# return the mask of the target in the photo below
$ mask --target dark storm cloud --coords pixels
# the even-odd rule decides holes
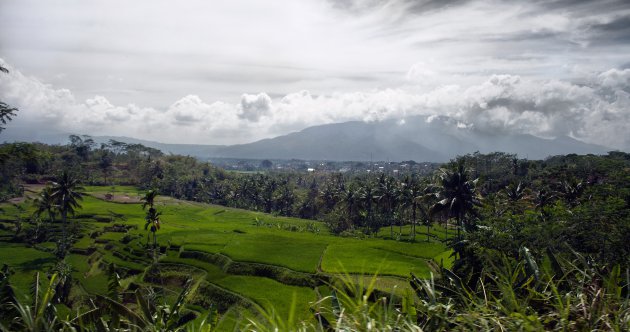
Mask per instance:
[[[588,13],[614,12],[621,9],[627,9],[629,3],[625,0],[539,0],[530,2],[534,4],[542,11],[547,11],[552,10]],[[523,3],[520,1],[512,1],[515,3]]]
[[[612,19],[610,22],[604,23],[599,23],[588,26],[589,30],[592,34],[592,36],[589,40],[594,45],[630,45],[630,15],[628,15]]]
[[[330,0],[335,7],[358,15],[383,8],[397,7],[396,13],[402,19],[414,19],[438,11],[453,11],[455,16],[458,9],[477,4],[493,4],[499,7],[503,6],[508,7],[519,6],[522,11],[519,15],[521,19],[538,17],[544,15],[560,15],[565,17],[573,23],[564,30],[561,26],[556,29],[540,29],[524,26],[521,31],[505,32],[502,26],[492,33],[479,35],[478,40],[484,42],[521,42],[525,41],[542,42],[548,41],[561,43],[567,45],[580,46],[584,43],[595,45],[626,44],[630,42],[630,2],[626,0],[581,0],[533,1],[529,2],[509,0],[485,1],[461,0],[449,0],[445,1],[427,0]],[[433,43],[448,43],[470,41],[470,35],[443,37],[417,43],[417,46],[424,47]],[[415,28],[398,27],[394,29],[380,31],[373,35],[378,37],[410,34],[419,31]],[[488,18],[492,18],[493,13],[489,13]]]

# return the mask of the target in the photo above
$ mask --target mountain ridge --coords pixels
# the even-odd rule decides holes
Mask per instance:
[[[474,128],[462,126],[452,118],[415,116],[402,119],[370,122],[354,121],[313,126],[288,134],[244,144],[226,145],[180,144],[165,143],[119,136],[93,136],[96,143],[105,143],[111,139],[127,143],[139,144],[158,149],[166,153],[189,155],[202,159],[221,158],[250,159],[288,159],[350,161],[368,161],[372,160],[391,161],[413,160],[421,162],[445,162],[457,156],[478,151],[484,153],[499,151],[517,154],[520,158],[543,159],[552,155],[575,153],[580,154],[601,154],[611,150],[602,146],[586,143],[564,135],[553,139],[546,139],[527,134],[491,133],[479,131]]]

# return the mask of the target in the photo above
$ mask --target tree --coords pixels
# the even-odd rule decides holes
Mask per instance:
[[[427,228],[427,242],[431,241],[430,240],[430,230],[432,223],[432,217],[430,211],[431,206],[435,203],[436,195],[435,196],[436,187],[431,185],[427,185],[422,191],[419,196],[416,197],[416,201],[418,202],[418,207],[421,212],[424,219],[424,224]]]
[[[15,215],[14,224],[14,238],[15,240],[19,239],[20,233],[22,232],[23,228],[23,218],[22,214],[26,211],[25,210],[21,205],[17,204],[12,204],[15,209],[17,210]]]
[[[512,183],[505,187],[504,192],[505,192],[505,196],[512,202],[516,202],[524,198],[526,198],[525,197],[527,193],[526,188],[520,181],[517,185],[513,183]]]
[[[579,200],[583,193],[585,188],[584,182],[578,182],[574,179],[572,180],[564,181],[560,183],[560,193],[570,207],[573,208],[581,202]]]
[[[315,218],[318,213],[317,198],[319,192],[317,187],[317,183],[313,180],[311,184],[308,192],[306,196],[299,206],[298,211],[298,215],[300,218],[311,219]]]
[[[436,196],[439,200],[431,208],[431,215],[442,212],[446,212],[449,218],[456,217],[458,228],[458,238],[461,238],[461,231],[462,227],[471,228],[473,225],[467,217],[476,215],[475,207],[480,205],[475,188],[478,179],[470,180],[468,174],[469,172],[464,168],[464,164],[460,161],[454,170],[441,169],[438,178],[438,185],[439,190]]]
[[[156,210],[154,206],[155,200],[158,194],[156,190],[149,190],[141,200],[143,201],[142,208],[144,210],[149,207],[146,214],[145,219],[145,230],[149,230],[153,235],[153,239],[154,259],[155,257],[155,251],[157,247],[156,233],[160,228],[160,218],[161,213]],[[149,235],[147,235],[147,245],[149,240]]]
[[[406,177],[401,185],[401,188],[399,197],[402,208],[411,208],[412,238],[415,241],[416,229],[416,224],[418,203],[419,195],[421,190],[417,181],[415,177]]]
[[[104,180],[104,184],[107,184],[107,178],[111,168],[113,162],[111,154],[112,154],[109,150],[103,149],[101,149],[101,154],[98,165],[101,170],[103,174]]]
[[[320,193],[320,198],[322,202],[325,212],[329,212],[333,210],[339,199],[339,193],[340,195],[339,189],[337,185],[334,181],[327,181],[323,187]]]
[[[7,104],[3,102],[0,101],[0,122],[4,125],[5,125],[15,116],[18,109],[16,108],[11,107]],[[7,73],[9,73],[9,70],[7,68],[0,66],[0,72]],[[0,126],[0,132],[2,132],[5,128],[6,127]]]
[[[390,226],[390,235],[393,240],[393,211],[397,203],[398,191],[397,185],[394,179],[385,175],[386,174],[381,174],[378,184],[378,201],[383,204],[382,208],[384,209],[387,220],[388,219]]]
[[[360,202],[360,191],[351,186],[347,187],[342,194],[341,198],[342,202],[345,207],[346,211],[346,216],[348,221],[351,225],[355,225],[356,223],[358,213],[358,209]]]
[[[289,181],[284,181],[276,191],[274,197],[274,201],[276,209],[281,214],[287,216],[291,216],[292,209],[296,199],[293,189],[288,182]]]
[[[502,190],[501,196],[505,197],[508,203],[508,207],[513,209],[514,212],[518,213],[522,213],[525,207],[523,205],[523,201],[527,198],[530,191],[527,187],[520,182],[517,184],[511,183]]]
[[[431,221],[428,215],[426,206],[435,195],[436,194],[432,193],[433,186],[427,186],[423,188],[415,177],[406,177],[401,185],[401,189],[399,198],[402,206],[411,209],[412,227],[412,239],[415,240],[417,219],[417,212],[420,211],[421,216],[425,218],[424,224],[427,226],[427,243],[429,240],[429,236]]]
[[[262,168],[267,169],[271,169],[273,165],[273,163],[269,160],[266,159],[262,161],[260,165],[261,167]]]
[[[535,193],[534,201],[536,210],[540,211],[540,216],[543,220],[548,217],[548,213],[547,208],[553,201],[555,197],[547,188],[542,188]]]
[[[76,135],[70,135],[69,138],[70,142],[70,146],[75,150],[76,155],[80,157],[85,162],[88,158],[90,152],[95,143],[91,137],[87,135],[82,135],[81,137]]]
[[[366,215],[366,225],[369,231],[374,232],[378,231],[378,225],[375,224],[374,219],[373,208],[373,204],[376,200],[376,196],[375,189],[372,182],[366,182],[362,187],[359,193],[359,198],[361,205],[365,211]]]
[[[51,193],[50,193],[61,215],[62,221],[62,238],[58,248],[58,256],[63,259],[66,253],[68,244],[67,231],[67,217],[69,213],[73,215],[77,209],[82,207],[79,203],[82,199],[84,188],[80,186],[78,180],[67,172],[65,170],[56,182],[52,182]]]
[[[58,207],[52,194],[52,187],[46,186],[39,194],[34,200],[33,203],[36,209],[34,213],[35,217],[40,217],[44,213],[48,213],[49,222],[54,223],[55,217]]]

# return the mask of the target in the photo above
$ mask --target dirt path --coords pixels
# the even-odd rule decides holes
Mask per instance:
[[[7,202],[11,203],[12,204],[19,204],[24,202],[29,199],[31,199],[38,195],[42,190],[45,186],[46,185],[40,184],[24,184],[23,186],[24,192],[23,196],[19,197],[15,197],[8,200]]]
[[[90,196],[106,201],[118,203],[141,203],[141,197],[137,196],[133,196],[125,195],[126,194],[119,195],[104,193],[91,193]]]

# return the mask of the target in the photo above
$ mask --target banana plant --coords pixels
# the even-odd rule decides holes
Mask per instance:
[[[39,271],[36,275],[31,288],[32,298],[30,303],[25,303],[15,298],[11,305],[17,315],[8,327],[0,325],[0,331],[27,331],[31,332],[42,331],[51,331],[58,330],[62,323],[58,320],[55,307],[53,301],[55,294],[55,289],[58,282],[58,278],[56,274],[52,274],[45,289],[41,285],[42,281]]]

